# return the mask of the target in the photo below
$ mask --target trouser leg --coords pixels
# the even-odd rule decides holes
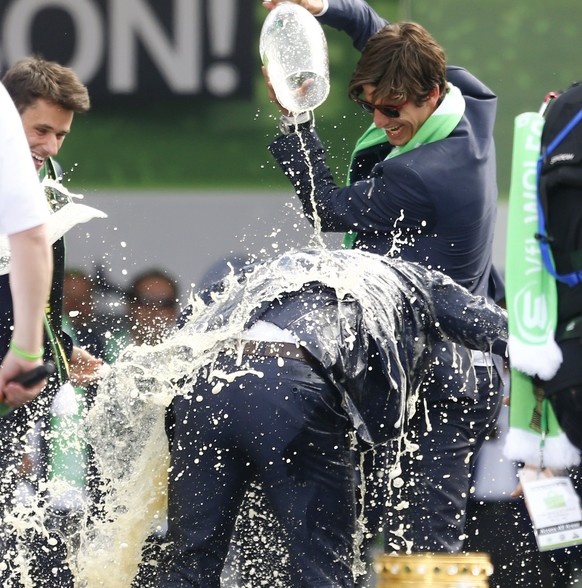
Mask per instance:
[[[171,449],[172,459],[169,480],[168,511],[168,540],[171,546],[159,586],[176,588],[183,587],[219,588],[221,573],[240,501],[245,489],[245,470],[248,466],[248,462],[231,443],[230,452],[224,439],[229,436],[228,428],[213,425],[214,420],[221,417],[218,403],[194,402],[178,396],[172,406],[175,413],[174,437]],[[212,396],[206,385],[194,390],[195,395]]]
[[[478,395],[476,399],[465,397],[430,402],[427,406],[427,414],[422,408],[417,412],[411,424],[413,443],[418,443],[418,449],[402,459],[404,487],[401,492],[393,492],[389,498],[390,505],[385,524],[385,542],[387,550],[454,552],[462,550],[467,499],[470,491],[472,469],[477,453],[499,414],[501,398],[500,392],[501,382],[497,371],[477,367]],[[399,524],[403,524],[403,536],[397,533]],[[406,505],[400,512],[393,507]]]
[[[175,419],[172,447],[172,469],[170,477],[168,538],[172,545],[167,571],[159,585],[164,588],[194,586],[217,587],[238,509],[248,482],[256,474],[284,531],[292,563],[294,587],[352,588],[353,479],[347,439],[348,420],[341,408],[337,391],[303,362],[287,360],[280,366],[278,358],[250,361],[242,366],[233,365],[234,360],[225,358],[220,369],[229,374],[235,372],[241,376],[225,379],[219,392],[214,381],[198,384],[189,399],[174,400]]]
[[[237,585],[241,588],[251,588],[266,583],[271,588],[287,588],[292,585],[290,577],[290,562],[288,544],[288,539],[267,498],[262,487],[258,482],[253,482],[245,496],[236,525],[234,542],[232,546],[234,573],[238,580]]]
[[[309,366],[295,362],[292,371],[280,377],[278,395],[281,400],[279,409],[280,419],[278,443],[272,438],[274,451],[261,454],[258,470],[263,489],[283,529],[289,548],[292,587],[353,587],[353,533],[355,529],[353,469],[349,451],[348,421],[341,408],[337,391],[311,371]],[[288,429],[285,422],[297,423]]]

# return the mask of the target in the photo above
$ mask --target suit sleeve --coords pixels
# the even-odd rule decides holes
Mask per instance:
[[[357,50],[361,51],[370,37],[386,25],[388,21],[378,15],[367,3],[362,0],[329,0],[329,7],[325,14],[317,19],[322,23],[343,32],[349,35],[352,40],[354,46]]]
[[[505,310],[481,296],[476,296],[443,274],[437,274],[431,288],[431,303],[433,307],[434,316],[438,322],[437,327],[445,337],[468,348],[484,351],[492,350],[495,354],[504,355],[508,336],[507,323],[507,314]]]
[[[326,163],[324,148],[314,131],[303,131],[300,136],[296,134],[280,137],[270,145],[269,149],[286,175],[292,183],[301,202],[306,216],[313,225],[315,211],[321,223],[321,230],[325,232],[354,230],[360,233],[373,232],[392,232],[396,226],[403,228],[415,228],[430,226],[435,214],[434,205],[428,197],[429,193],[417,166],[407,166],[392,162],[392,166],[398,165],[398,169],[390,171],[385,163],[376,166],[369,178],[344,187],[337,186]]]

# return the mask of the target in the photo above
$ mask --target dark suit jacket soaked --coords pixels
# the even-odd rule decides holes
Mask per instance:
[[[475,349],[503,351],[507,335],[507,319],[504,311],[484,298],[473,295],[440,272],[432,272],[417,264],[387,258],[356,250],[323,251],[292,251],[272,261],[246,268],[235,287],[229,288],[228,295],[207,306],[203,323],[213,329],[224,327],[247,304],[250,312],[245,324],[248,328],[259,319],[270,322],[293,333],[342,395],[342,403],[361,439],[368,443],[380,443],[391,437],[408,395],[415,392],[426,374],[434,346],[447,339]],[[190,328],[197,329],[196,318]],[[354,267],[366,270],[354,273]]]

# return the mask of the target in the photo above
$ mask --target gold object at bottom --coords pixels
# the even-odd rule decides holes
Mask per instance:
[[[382,554],[376,557],[374,564],[374,570],[377,576],[376,588],[417,587],[462,588],[487,588],[489,584],[489,577],[494,572],[488,553],[459,553],[455,554],[441,553],[415,553],[413,554]]]

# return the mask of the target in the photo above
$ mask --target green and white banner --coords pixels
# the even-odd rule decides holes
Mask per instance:
[[[510,428],[504,452],[509,459],[556,468],[561,468],[577,464],[579,460],[579,453],[569,442],[559,427],[550,405],[532,379],[536,376],[543,380],[551,379],[561,365],[562,355],[554,337],[557,318],[557,297],[555,280],[545,269],[536,235],[538,227],[537,188],[537,161],[539,157],[544,118],[541,114],[531,112],[519,115],[515,120],[512,171],[509,202],[506,256],[506,300],[509,324],[509,355],[511,374]]]
[[[551,275],[545,270],[538,241],[535,237],[538,227],[537,196],[537,161],[540,151],[541,135],[544,123],[543,115],[535,113],[523,113],[516,118],[515,125],[512,172],[510,190],[506,258],[506,290],[510,337],[509,346],[512,367],[532,376],[536,375],[545,380],[549,379],[554,375],[562,361],[561,351],[553,339],[557,315],[557,299],[555,282]]]

